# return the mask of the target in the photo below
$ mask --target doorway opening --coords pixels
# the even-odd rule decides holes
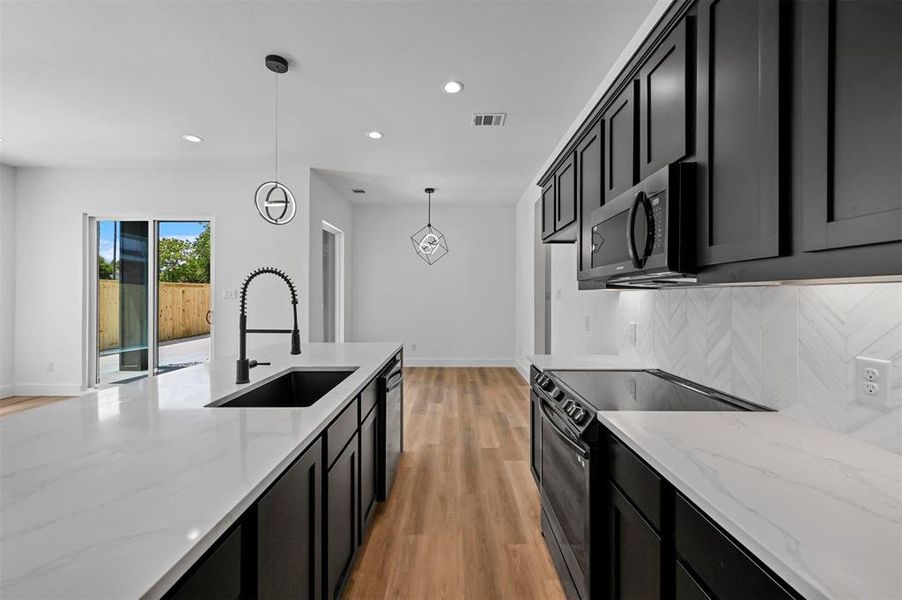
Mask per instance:
[[[130,220],[89,218],[89,231],[92,239],[88,261],[93,280],[87,289],[90,295],[88,355],[94,358],[89,362],[88,385],[93,386],[126,383],[146,376],[178,369],[208,361],[211,355],[212,315],[212,223],[208,220],[185,221],[144,219]]]
[[[344,232],[340,229],[323,220],[322,225],[322,292],[323,342],[344,342]]]

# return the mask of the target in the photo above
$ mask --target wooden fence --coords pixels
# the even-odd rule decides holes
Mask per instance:
[[[178,283],[160,282],[159,287],[159,313],[158,317],[159,329],[158,333],[160,341],[165,341],[200,335],[209,334],[211,325],[207,322],[207,312],[211,310],[210,295],[210,285],[205,283]],[[98,321],[100,351],[113,349],[119,347],[119,320],[120,282],[116,280],[100,280],[98,295],[99,316]]]

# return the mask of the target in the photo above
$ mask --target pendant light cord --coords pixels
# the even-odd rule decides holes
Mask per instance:
[[[274,120],[275,134],[274,138],[275,142],[274,154],[275,156],[275,180],[278,184],[278,140],[279,134],[278,119],[279,101],[278,78],[279,77],[278,73],[274,73],[275,81],[275,116]]]
[[[427,219],[427,225],[431,227],[431,193],[432,192],[428,193],[428,200]]]

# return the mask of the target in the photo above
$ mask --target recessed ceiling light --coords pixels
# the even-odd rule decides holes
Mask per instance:
[[[367,133],[367,135],[370,139],[377,140],[382,139],[384,134],[379,131],[375,130]]]
[[[456,94],[460,92],[464,89],[464,85],[461,81],[452,80],[443,84],[443,90],[447,93],[452,94]]]
[[[204,139],[199,136],[191,134],[183,134],[181,137],[185,140],[189,142],[195,143],[199,143],[203,141],[203,140]]]

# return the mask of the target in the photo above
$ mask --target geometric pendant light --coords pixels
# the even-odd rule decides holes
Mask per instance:
[[[411,236],[411,240],[416,253],[421,258],[428,264],[432,265],[448,253],[449,251],[446,239],[443,233],[431,225],[431,195],[435,192],[435,188],[427,187],[424,191],[428,194],[428,201],[427,224]]]
[[[278,81],[279,75],[288,72],[288,63],[286,59],[278,55],[267,55],[265,59],[266,67],[275,74],[276,89],[275,98],[275,176],[273,180],[262,183],[257,189],[255,195],[255,205],[261,217],[271,224],[282,225],[289,223],[294,217],[296,213],[296,204],[295,199],[288,187],[278,181],[278,136],[279,132],[278,117]]]

